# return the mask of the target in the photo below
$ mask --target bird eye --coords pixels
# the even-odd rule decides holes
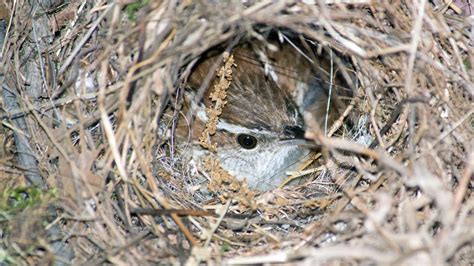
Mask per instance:
[[[253,136],[246,134],[239,134],[237,137],[237,141],[240,146],[245,149],[252,149],[256,147],[257,145],[257,139]]]

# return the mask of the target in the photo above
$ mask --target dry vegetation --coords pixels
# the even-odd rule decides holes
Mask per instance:
[[[0,142],[0,263],[27,264],[58,263],[143,265],[147,264],[200,263],[218,264],[279,262],[338,265],[345,264],[467,265],[474,263],[474,200],[472,189],[474,182],[474,105],[474,19],[469,1],[254,1],[145,1],[142,5],[128,1],[50,1],[36,2],[19,0],[6,2],[8,12],[0,75],[2,86]],[[329,138],[310,128],[307,135],[323,146],[324,165],[309,184],[259,194],[242,187],[210,199],[197,190],[198,184],[189,166],[182,160],[171,133],[179,110],[183,82],[201,54],[215,46],[245,39],[263,40],[267,28],[296,33],[348,57],[356,71],[359,82],[353,104],[347,112],[358,115],[351,118],[356,127],[351,134],[340,138]],[[330,176],[332,184],[320,184],[318,175]]]

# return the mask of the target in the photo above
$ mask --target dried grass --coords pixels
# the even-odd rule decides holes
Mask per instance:
[[[19,105],[8,108],[2,112],[2,139],[8,144],[2,153],[1,179],[11,184],[25,176],[31,182],[58,188],[56,206],[57,218],[52,221],[64,234],[54,236],[66,241],[75,254],[72,263],[91,264],[160,264],[205,262],[210,264],[287,263],[296,261],[311,264],[405,264],[410,265],[469,264],[474,262],[472,247],[474,238],[473,199],[474,154],[473,150],[474,42],[473,19],[468,1],[332,1],[306,1],[295,3],[288,1],[208,1],[151,1],[135,12],[122,4],[91,1],[55,6],[31,8],[26,1],[7,2],[11,16],[2,53],[3,91],[10,89]],[[359,82],[353,103],[345,115],[357,125],[351,134],[336,138],[324,137],[317,128],[306,134],[323,146],[325,165],[318,177],[305,186],[288,187],[250,196],[256,204],[239,205],[249,194],[224,203],[197,190],[200,181],[191,175],[193,169],[180,159],[172,135],[178,115],[183,82],[201,54],[218,45],[228,45],[243,39],[263,40],[267,27],[296,33],[350,58]],[[17,264],[44,263],[51,259],[52,241],[22,214],[0,221],[6,228],[0,232],[0,246]],[[37,164],[32,166],[44,181],[29,173],[21,175],[22,165],[11,156],[21,141],[16,139],[16,148],[12,147],[11,134],[26,136]],[[26,127],[18,127],[18,119],[24,119]],[[25,231],[39,230],[37,234],[25,235]],[[59,29],[56,35],[51,35],[50,28]],[[33,210],[47,212],[42,205]],[[35,249],[24,251],[33,242]],[[342,118],[337,125],[343,127]]]

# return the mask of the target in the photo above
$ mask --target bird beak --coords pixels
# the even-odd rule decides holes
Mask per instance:
[[[298,126],[285,126],[282,133],[281,140],[287,140],[306,139],[304,138],[305,134],[305,130],[302,127]]]
[[[315,144],[314,140],[309,139],[305,138],[305,131],[302,127],[296,126],[286,126],[283,131],[283,133],[281,137],[280,138],[280,145],[298,146],[311,149],[316,148],[320,147],[319,146]]]
[[[304,138],[305,132],[305,131],[302,127],[298,126],[285,126],[281,134],[280,139],[280,144],[282,145],[295,146],[293,145],[300,146],[306,146],[308,141]]]

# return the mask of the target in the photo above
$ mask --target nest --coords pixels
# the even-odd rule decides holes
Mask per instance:
[[[22,264],[36,264],[51,261],[84,264],[174,264],[178,263],[243,264],[303,262],[325,264],[468,264],[474,262],[472,247],[474,237],[473,200],[474,170],[473,135],[474,57],[471,7],[468,1],[420,1],[412,2],[398,1],[262,1],[199,1],[147,1],[128,3],[87,1],[64,4],[53,2],[31,7],[26,1],[8,3],[2,59],[2,137],[1,202],[0,261]],[[177,150],[173,136],[174,120],[180,116],[184,82],[202,55],[216,48],[245,40],[265,42],[267,31],[291,33],[338,55],[338,60],[347,60],[357,77],[353,87],[354,97],[336,122],[336,137],[327,137],[312,126],[306,135],[322,147],[319,167],[304,186],[289,186],[261,193],[235,184],[209,162],[215,192],[225,184],[227,190],[210,196],[197,190],[201,183],[195,177],[194,170]]]

